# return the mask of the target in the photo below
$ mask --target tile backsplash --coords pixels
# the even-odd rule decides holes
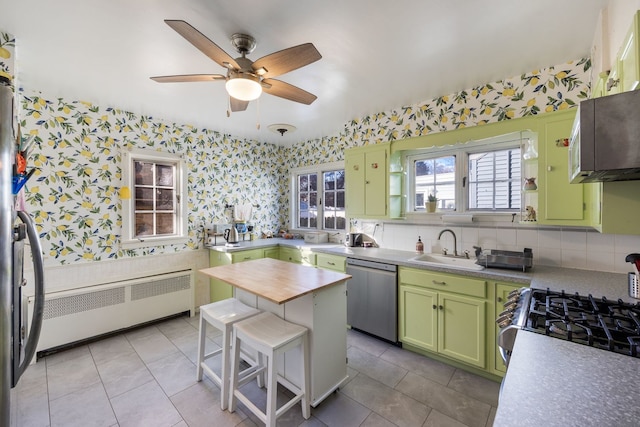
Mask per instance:
[[[622,273],[632,271],[632,265],[624,261],[627,254],[636,252],[640,253],[640,236],[624,235],[602,234],[594,230],[579,228],[541,227],[517,227],[485,225],[458,225],[410,224],[395,222],[370,222],[364,221],[360,223],[359,229],[373,238],[381,248],[411,251],[415,250],[415,244],[419,235],[424,243],[425,252],[441,252],[443,248],[453,251],[453,239],[450,233],[445,233],[439,242],[438,235],[445,228],[451,229],[457,235],[457,252],[462,253],[467,250],[474,254],[473,246],[479,246],[485,249],[495,249],[521,251],[526,247],[533,250],[534,264]]]

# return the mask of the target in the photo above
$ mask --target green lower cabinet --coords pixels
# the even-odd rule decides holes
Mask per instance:
[[[265,250],[261,249],[253,249],[237,252],[220,252],[213,250],[210,251],[210,267],[214,267],[247,261],[255,259],[260,259],[264,257]],[[230,285],[218,279],[210,278],[210,301],[214,302],[233,297],[233,287]]]
[[[272,248],[264,249],[264,255],[263,253],[264,258],[280,259],[280,247],[274,247]]]
[[[210,278],[210,302],[214,302],[233,297],[233,291],[232,286],[218,279]],[[219,252],[211,249],[210,254],[210,267],[215,267],[224,265],[228,265],[232,263],[232,258],[231,253]]]
[[[316,256],[316,267],[320,268],[332,270],[344,273],[346,272],[346,257],[342,256],[322,253],[318,253]]]
[[[488,303],[485,298],[457,294],[456,292],[470,292],[477,295],[485,295],[487,282],[467,277],[445,274],[436,274],[414,269],[400,268],[399,300],[399,340],[403,343],[447,357],[484,370],[487,366],[487,309]],[[444,292],[437,289],[445,287],[453,292]]]
[[[495,316],[496,320],[499,315],[504,309],[504,305],[510,292],[523,287],[523,285],[508,283],[496,283],[496,293]],[[506,372],[506,367],[499,352],[497,344],[497,337],[499,333],[499,327],[495,324],[496,341],[494,345],[495,351],[495,357],[494,370],[497,375],[504,375]]]

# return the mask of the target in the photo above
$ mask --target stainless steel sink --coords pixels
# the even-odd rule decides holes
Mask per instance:
[[[430,253],[419,255],[409,260],[415,262],[427,265],[455,268],[457,269],[472,270],[478,271],[484,269],[484,267],[475,263],[475,259],[470,259],[462,257],[458,257]]]

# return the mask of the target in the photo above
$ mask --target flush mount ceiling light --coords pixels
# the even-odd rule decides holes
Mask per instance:
[[[269,130],[270,130],[275,133],[280,133],[281,137],[282,136],[287,132],[292,132],[298,129],[294,126],[289,124],[273,124],[268,126]]]
[[[228,94],[233,98],[243,101],[251,101],[256,99],[262,94],[262,88],[258,77],[255,77],[249,74],[239,73],[233,72],[230,76],[225,85]]]

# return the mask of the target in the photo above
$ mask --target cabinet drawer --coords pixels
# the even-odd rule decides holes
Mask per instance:
[[[409,284],[447,292],[457,293],[482,298],[486,298],[487,292],[487,281],[480,279],[444,273],[437,273],[425,270],[406,268],[401,267],[399,274],[400,283],[405,284]]]
[[[316,263],[317,267],[322,268],[333,270],[341,272],[346,272],[346,257],[339,256],[335,255],[323,254],[321,253],[316,255]]]
[[[248,250],[235,253],[232,253],[232,262],[235,263],[263,258],[264,249],[254,249],[252,250]]]

